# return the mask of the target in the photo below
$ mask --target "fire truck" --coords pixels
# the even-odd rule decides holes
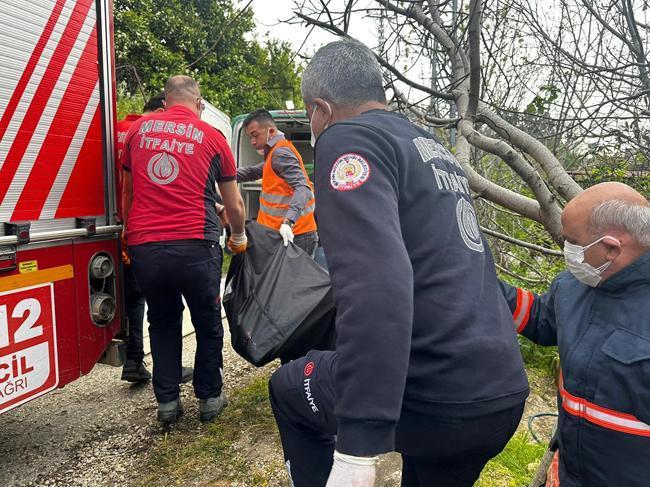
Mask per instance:
[[[124,331],[120,282],[119,236],[121,228],[116,222],[115,167],[114,162],[115,90],[111,0],[2,0],[0,10],[0,200],[0,414],[75,380],[88,373],[99,360],[120,366],[122,342],[114,337]]]

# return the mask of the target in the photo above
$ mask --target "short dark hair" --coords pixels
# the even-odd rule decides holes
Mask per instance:
[[[153,112],[159,109],[164,108],[164,101],[165,97],[164,92],[160,92],[149,99],[145,104],[143,108],[143,112]]]
[[[243,123],[243,127],[246,128],[254,121],[261,125],[268,125],[275,126],[275,123],[271,114],[269,111],[263,108],[259,108],[248,114]]]

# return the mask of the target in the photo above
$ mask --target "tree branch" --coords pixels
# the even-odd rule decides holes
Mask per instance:
[[[222,29],[219,35],[213,44],[200,56],[195,60],[185,66],[185,69],[188,69],[195,65],[205,58],[208,54],[215,50],[219,43],[230,28],[252,4],[254,0],[250,0],[242,9],[238,11],[236,15],[230,19],[226,26]]]
[[[556,242],[561,242],[561,211],[554,196],[536,171],[526,160],[504,141],[488,137],[482,134],[475,129],[471,121],[463,118],[458,125],[460,131],[470,144],[480,149],[498,156],[520,176],[532,191],[540,205],[540,213],[542,222]]]
[[[547,147],[536,139],[503,119],[485,104],[481,103],[479,107],[480,116],[478,120],[484,122],[501,137],[509,141],[518,148],[535,159],[549,178],[549,183],[567,202],[582,192],[582,188],[569,176],[560,162]]]
[[[478,111],[479,100],[481,87],[481,65],[480,52],[481,48],[480,43],[481,17],[482,5],[481,0],[471,0],[469,24],[468,32],[469,38],[469,53],[470,71],[469,96],[467,110],[464,116],[473,121]]]
[[[437,98],[452,100],[455,98],[451,93],[447,93],[434,90],[429,87],[420,84],[411,80],[405,76],[398,70],[383,58],[375,53],[375,56],[382,67],[383,67],[389,71],[401,81],[418,90],[429,94]],[[313,18],[306,15],[301,12],[295,12],[297,16],[303,20],[307,25],[315,25],[341,37],[350,39],[354,39],[343,30],[334,25]]]
[[[480,175],[470,164],[470,158],[471,148],[469,143],[464,136],[460,135],[457,142],[455,156],[463,168],[468,179],[471,188],[478,196],[516,212],[525,217],[543,224],[539,202],[503,187]]]
[[[488,235],[518,246],[539,252],[546,255],[557,257],[563,257],[563,252],[561,251],[551,249],[514,238],[502,233],[481,226],[482,231]]]

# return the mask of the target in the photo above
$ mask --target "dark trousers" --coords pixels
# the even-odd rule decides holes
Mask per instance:
[[[318,235],[315,231],[313,232],[309,232],[297,235],[294,236],[294,244],[300,248],[313,258],[318,242]]]
[[[503,449],[515,431],[523,413],[524,403],[516,407],[488,415],[468,418],[432,416],[403,411],[396,430],[395,450],[401,453],[403,461],[402,487],[471,487],[478,478],[485,464]],[[325,486],[332,464],[336,430],[336,420],[334,415],[335,391],[334,381],[336,352],[312,351],[302,358],[283,366],[274,373],[269,383],[271,403],[279,430],[285,457],[295,487],[316,487]],[[313,366],[305,367],[311,361]]]
[[[168,402],[179,398],[181,374],[183,296],[188,305],[195,330],[197,346],[195,356],[193,384],[196,396],[201,399],[219,396],[222,389],[222,366],[223,330],[220,311],[220,288],[222,259],[221,248],[213,242],[189,241],[170,244],[153,243],[129,247],[135,274],[145,296],[148,307],[148,319],[153,362],[153,389],[158,402]]]
[[[140,362],[144,359],[143,338],[143,324],[145,304],[145,297],[136,279],[131,265],[124,265],[123,270],[125,309],[125,314],[128,319],[128,335],[126,351],[126,359],[130,361]]]

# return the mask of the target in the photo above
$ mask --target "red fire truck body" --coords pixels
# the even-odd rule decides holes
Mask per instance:
[[[114,157],[115,93],[111,1],[107,0],[3,0],[0,12],[0,210],[0,414],[74,380],[89,372],[100,359],[118,365],[120,361],[120,341],[113,339],[123,328],[120,280],[119,227],[115,221]]]

